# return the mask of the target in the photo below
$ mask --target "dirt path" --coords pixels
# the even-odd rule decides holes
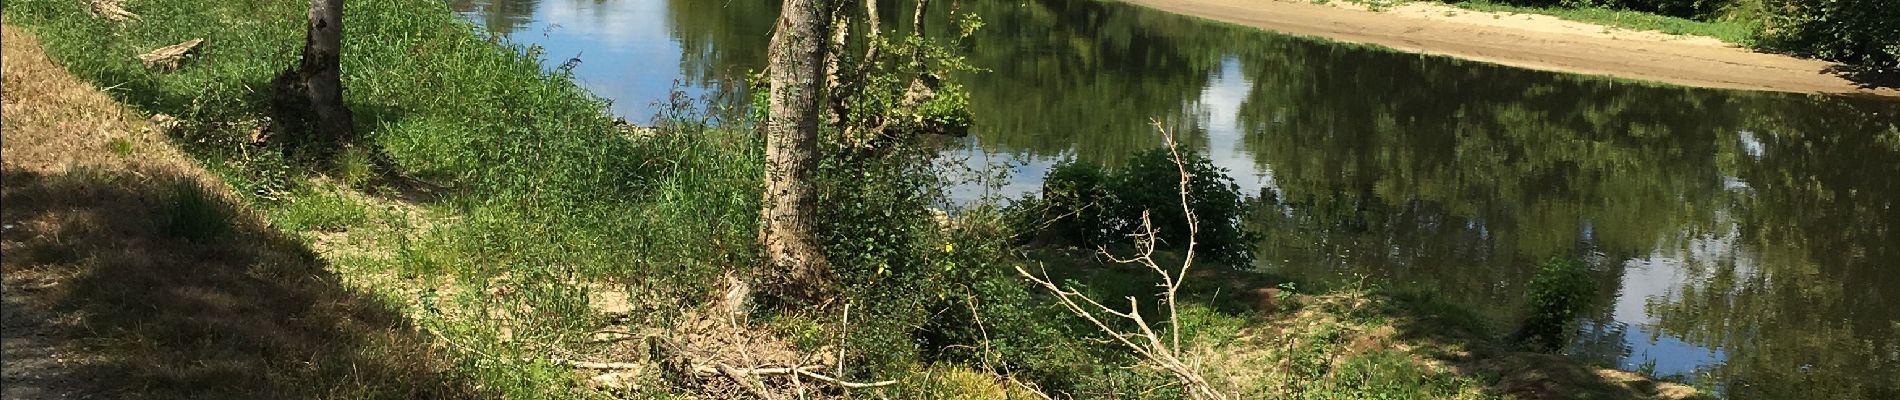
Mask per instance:
[[[1700,87],[1787,92],[1867,95],[1900,98],[1900,88],[1865,89],[1827,70],[1835,64],[1829,62],[1753,52],[1711,38],[1626,30],[1538,15],[1471,11],[1432,3],[1410,3],[1382,11],[1371,11],[1359,5],[1336,1],[1326,5],[1297,1],[1269,0],[1126,0],[1131,4],[1291,34],[1323,37],[1347,42],[1375,44],[1409,52],[1441,55],[1532,69],[1601,75]]]

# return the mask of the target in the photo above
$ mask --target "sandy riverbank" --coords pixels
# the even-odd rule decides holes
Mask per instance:
[[[1471,11],[1434,3],[1409,3],[1377,12],[1342,0],[1320,5],[1304,1],[1260,0],[1125,0],[1130,4],[1291,34],[1322,37],[1348,42],[1382,45],[1403,51],[1447,56],[1532,69],[1599,75],[1700,87],[1806,93],[1851,94],[1900,98],[1900,88],[1868,89],[1828,71],[1834,63],[1751,51],[1710,38],[1621,29],[1541,15]]]

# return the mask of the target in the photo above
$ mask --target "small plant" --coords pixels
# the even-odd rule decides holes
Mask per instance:
[[[374,173],[374,162],[369,151],[359,146],[352,146],[343,150],[334,161],[334,174],[347,186],[360,188],[372,178]]]
[[[223,236],[231,230],[229,213],[221,202],[212,192],[195,182],[187,181],[177,181],[170,184],[165,190],[165,199],[159,209],[160,231],[171,236],[179,237],[194,241],[205,241]]]
[[[1558,259],[1546,263],[1535,275],[1529,286],[1529,299],[1526,304],[1526,317],[1515,338],[1542,351],[1554,351],[1562,348],[1569,340],[1577,319],[1594,303],[1595,282],[1589,267],[1580,261],[1573,259]]]
[[[114,138],[107,143],[108,150],[114,154],[120,156],[129,156],[135,151],[133,144],[124,138]]]
[[[1656,376],[1658,365],[1658,361],[1653,358],[1646,360],[1637,366],[1636,372],[1637,372],[1645,376]]]

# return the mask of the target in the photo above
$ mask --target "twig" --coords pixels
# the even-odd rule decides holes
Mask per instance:
[[[715,367],[702,366],[693,368],[693,372],[698,375],[727,375],[760,376],[794,374],[812,378],[846,388],[865,388],[886,386],[896,384],[897,380],[889,380],[865,383],[847,381],[819,373],[813,371],[824,367],[820,365],[802,366],[794,368],[790,367],[775,367],[741,368],[721,364]]]
[[[1178,294],[1193,263],[1198,233],[1198,220],[1189,202],[1189,186],[1192,176],[1188,172],[1173,135],[1161,126],[1160,121],[1152,121],[1161,134],[1179,174],[1178,194],[1188,227],[1188,243],[1185,257],[1180,266],[1172,270],[1163,267],[1152,257],[1160,238],[1147,210],[1142,213],[1141,232],[1134,234],[1137,255],[1127,258],[1118,257],[1102,248],[1101,253],[1107,258],[1118,263],[1143,265],[1160,276],[1160,299],[1166,306],[1169,329],[1166,341],[1154,331],[1152,324],[1140,313],[1140,303],[1135,297],[1128,297],[1128,310],[1122,311],[1105,305],[1073,289],[1066,289],[1054,283],[1045,269],[1040,276],[1030,273],[1021,266],[1016,267],[1018,273],[1055,295],[1057,300],[1072,313],[1086,320],[1118,343],[1174,375],[1195,399],[1225,400],[1228,396],[1214,388],[1199,372],[1199,363],[1183,363],[1177,303]],[[1097,313],[1127,320],[1136,328],[1133,332],[1111,328]]]
[[[644,364],[628,362],[595,362],[559,359],[553,359],[555,363],[583,369],[610,370],[620,370],[639,369],[644,368]]]
[[[765,399],[776,399],[777,397],[766,392],[754,381],[749,379],[748,375],[740,373],[737,369],[725,364],[719,364],[716,371],[728,377],[751,394],[758,398]]]
[[[847,302],[844,307],[839,338],[836,371],[836,375],[841,376],[845,376],[846,352],[847,343],[846,338],[848,337],[850,312],[852,303]]]

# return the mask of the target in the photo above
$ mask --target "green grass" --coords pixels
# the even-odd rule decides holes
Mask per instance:
[[[1702,21],[1643,12],[1594,7],[1582,8],[1518,6],[1498,3],[1487,0],[1447,1],[1450,5],[1476,11],[1521,13],[1547,15],[1574,21],[1594,23],[1617,28],[1656,31],[1673,34],[1706,36],[1743,47],[1750,47],[1754,44],[1755,27],[1752,23],[1740,20]]]
[[[134,145],[129,141],[123,138],[115,138],[107,143],[108,150],[115,155],[124,156],[130,156],[135,150]]]
[[[231,218],[231,213],[217,197],[218,195],[195,182],[179,181],[165,187],[163,201],[160,205],[160,229],[164,234],[194,241],[207,241],[219,238],[230,233],[231,227],[227,221]]]
[[[289,232],[315,231],[320,232],[336,232],[363,225],[371,221],[371,211],[363,204],[359,204],[341,193],[311,189],[307,189],[298,192],[270,214],[273,226]]]
[[[661,137],[638,140],[614,134],[603,101],[539,67],[537,50],[494,45],[435,0],[350,0],[342,64],[347,101],[364,140],[336,160],[314,160],[294,132],[272,132],[263,148],[250,143],[251,128],[269,114],[269,81],[297,60],[307,2],[296,0],[148,0],[126,4],[143,19],[121,25],[94,19],[82,1],[26,0],[7,3],[5,18],[37,34],[53,57],[67,69],[144,112],[176,116],[182,122],[171,138],[244,195],[243,202],[265,211],[276,228],[288,231],[349,231],[355,251],[339,253],[332,268],[409,309],[408,318],[449,341],[460,374],[510,398],[590,396],[566,368],[544,361],[547,348],[573,346],[600,322],[585,306],[588,294],[574,283],[594,281],[611,288],[637,279],[656,293],[646,297],[670,301],[699,297],[711,275],[750,263],[762,164],[756,140],[742,127],[714,128],[683,117]],[[174,72],[146,71],[134,57],[149,50],[195,38],[207,39],[198,54]],[[379,193],[420,192],[418,213],[380,214],[339,193],[353,186]],[[216,238],[215,219],[184,195],[168,217],[181,235]],[[323,170],[346,185],[312,185]]]

